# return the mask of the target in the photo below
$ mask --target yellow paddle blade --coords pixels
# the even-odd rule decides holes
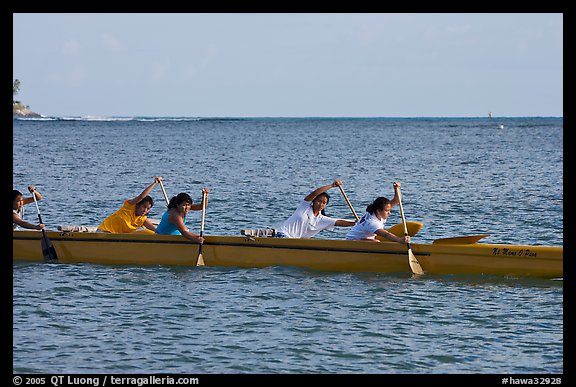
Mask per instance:
[[[424,273],[423,269],[414,255],[410,247],[408,250],[409,260],[409,264],[411,269],[413,273],[419,275],[423,275]]]
[[[205,265],[202,254],[199,254],[197,262],[197,265],[195,266],[205,266]]]

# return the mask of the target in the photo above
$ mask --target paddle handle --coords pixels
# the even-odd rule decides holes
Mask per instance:
[[[165,199],[167,205],[169,205],[169,200],[164,187],[162,181],[163,180],[159,180],[159,183]]]
[[[205,213],[207,197],[207,193],[203,188],[202,193],[202,213],[201,218],[200,237],[203,237],[204,226],[205,220]],[[199,252],[196,263],[196,266],[205,266],[204,260],[202,254],[202,250],[203,244],[202,242],[199,246]]]
[[[44,224],[43,223],[40,212],[38,204],[35,193],[35,191],[32,191],[32,194],[37,211],[37,214],[39,221],[40,224]]]
[[[346,194],[341,184],[338,186],[344,198],[351,210],[354,216],[357,221],[359,220],[359,218],[353,207]]]
[[[408,232],[405,217],[403,208],[402,203],[402,195],[399,187],[395,185],[394,188],[396,192],[396,194],[399,200],[399,205],[402,222],[405,232],[405,236],[409,236]],[[408,245],[409,247],[409,242]]]
[[[202,208],[201,223],[200,236],[202,237],[203,235],[205,219],[206,202],[207,192],[206,193],[203,189],[202,194]]]
[[[206,202],[207,192],[204,190],[202,190],[202,211],[201,216],[200,237],[203,237],[204,227],[205,222]],[[201,256],[202,252],[202,244],[203,246],[202,242],[199,247],[199,256]]]

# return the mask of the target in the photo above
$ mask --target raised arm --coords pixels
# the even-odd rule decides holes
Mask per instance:
[[[304,198],[304,200],[308,202],[312,202],[319,194],[323,193],[332,188],[338,187],[342,184],[342,180],[335,180],[334,182],[328,185],[321,187],[318,188],[313,191]]]
[[[41,200],[43,196],[37,191],[36,192],[35,186],[31,185],[29,185],[28,188],[29,192],[35,195],[37,201]],[[28,198],[23,198],[23,203],[25,204],[29,204],[34,202],[34,198],[30,197],[26,197]]]
[[[199,202],[201,203],[191,205],[191,210],[196,211],[201,211],[202,209],[202,202]],[[205,188],[202,189],[202,192],[206,194],[205,196],[206,200],[205,206],[208,207],[208,197],[209,189],[205,187]]]
[[[400,201],[400,199],[398,195],[399,190],[394,189],[394,196],[390,203],[392,207],[399,205]],[[400,182],[394,182],[393,185],[394,188],[398,187],[399,189],[400,187]]]
[[[152,184],[151,184],[147,187],[136,197],[132,199],[128,200],[128,202],[132,204],[136,204],[138,203],[147,196],[148,196],[154,187],[162,180],[162,176],[157,176]]]

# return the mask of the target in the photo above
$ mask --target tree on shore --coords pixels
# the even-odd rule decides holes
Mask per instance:
[[[23,104],[19,101],[13,98],[13,113],[14,117],[42,117],[38,113],[32,112],[29,108],[29,106]],[[15,98],[20,90],[20,80],[15,79],[13,83],[13,95]]]
[[[20,81],[19,79],[15,79],[13,83],[13,96],[16,96],[18,93],[20,89]]]
[[[14,99],[14,98],[18,93],[20,89],[20,81],[19,79],[15,79],[13,83],[13,104],[16,104],[20,102],[15,100]]]

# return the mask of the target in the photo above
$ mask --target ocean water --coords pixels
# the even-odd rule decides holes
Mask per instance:
[[[337,274],[283,267],[261,269],[145,267],[13,263],[13,373],[251,373],[506,374],[563,372],[563,281],[475,276],[429,276],[414,278],[407,274]],[[541,245],[563,245],[563,118],[244,118],[206,119],[181,117],[163,118],[51,117],[13,120],[13,186],[23,192],[32,183],[45,197],[39,204],[44,222],[49,229],[61,224],[98,225],[106,216],[121,206],[123,200],[136,196],[160,174],[169,197],[183,191],[200,201],[202,186],[211,188],[205,226],[205,235],[239,235],[240,228],[273,227],[289,216],[307,193],[338,178],[359,215],[376,196],[393,196],[392,181],[401,181],[406,219],[425,223],[413,241],[427,244],[440,237],[490,233],[484,242]],[[328,215],[352,219],[351,212],[338,190],[332,190]],[[164,199],[159,187],[151,193],[156,203],[149,217],[160,219]],[[328,239],[343,239],[348,229],[338,228],[318,235]],[[199,212],[189,215],[188,227],[199,233]],[[35,206],[26,206],[26,220],[36,221]],[[387,224],[401,222],[395,208]]]

